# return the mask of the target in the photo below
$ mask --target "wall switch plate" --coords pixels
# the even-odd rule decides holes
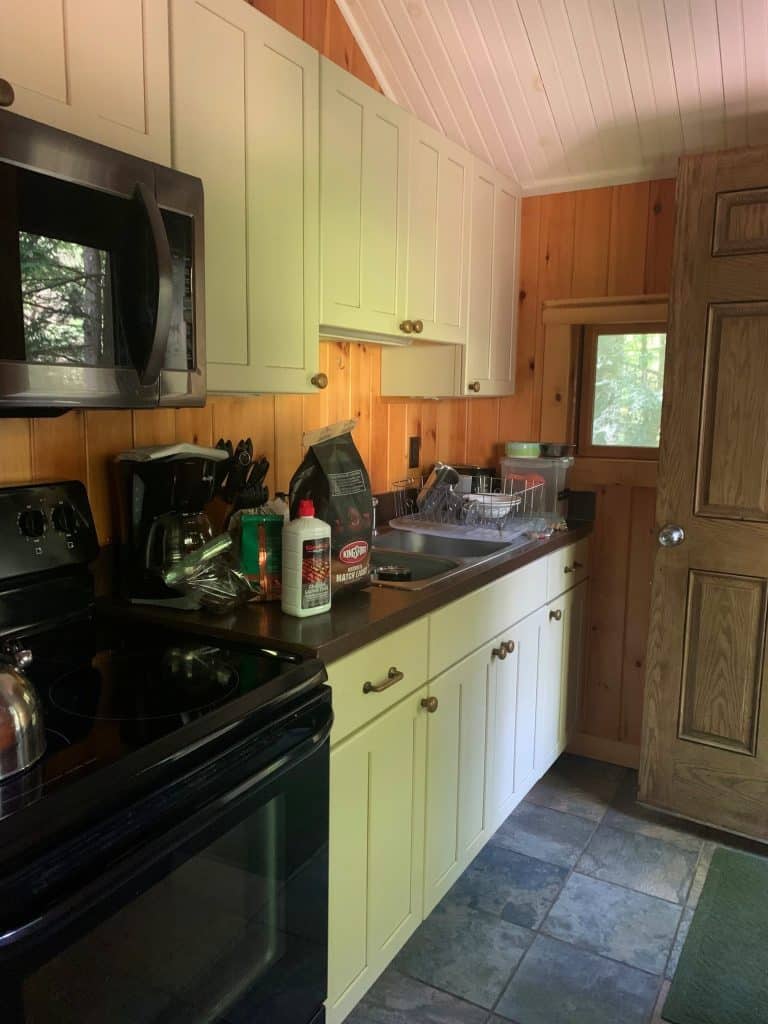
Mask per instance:
[[[408,451],[408,469],[417,469],[420,465],[420,456],[421,440],[420,436],[413,436],[409,438]]]

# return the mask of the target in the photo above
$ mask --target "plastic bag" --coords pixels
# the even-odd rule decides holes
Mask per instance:
[[[166,585],[194,599],[198,607],[221,613],[229,611],[255,598],[256,590],[244,573],[234,565],[231,557],[232,537],[228,534],[220,534],[166,570],[162,578]]]

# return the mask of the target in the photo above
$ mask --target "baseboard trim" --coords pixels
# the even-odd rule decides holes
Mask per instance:
[[[621,741],[611,740],[580,733],[572,737],[567,747],[569,752],[626,767],[635,769],[639,768],[640,752],[639,746]]]

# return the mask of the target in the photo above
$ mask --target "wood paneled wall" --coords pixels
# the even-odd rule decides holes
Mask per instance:
[[[102,543],[113,537],[110,509],[110,464],[116,452],[131,446],[189,440],[211,445],[220,437],[252,437],[257,451],[271,458],[270,488],[285,489],[302,455],[301,440],[304,430],[352,416],[360,421],[354,435],[378,492],[407,475],[407,438],[420,435],[423,466],[435,460],[482,462],[496,459],[503,439],[562,439],[563,403],[570,402],[568,374],[555,354],[545,352],[540,308],[544,299],[663,292],[668,291],[673,229],[674,181],[659,181],[529,198],[522,205],[521,272],[516,395],[510,398],[427,401],[383,400],[380,396],[380,351],[376,346],[352,343],[321,343],[321,367],[329,376],[328,390],[307,396],[211,397],[204,410],[75,411],[53,419],[0,419],[0,484],[66,477],[83,479],[88,487]],[[584,696],[582,745],[587,752],[632,760],[639,738],[652,546],[655,464],[610,463],[586,459],[575,471],[574,483],[597,489],[598,497],[588,671]],[[253,4],[371,86],[379,86],[333,0],[252,0]]]

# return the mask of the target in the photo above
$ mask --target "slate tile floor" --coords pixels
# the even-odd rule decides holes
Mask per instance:
[[[717,842],[743,846],[739,841],[636,806],[636,774],[628,770],[565,754],[518,806],[349,1017],[350,1024],[657,1024]]]

